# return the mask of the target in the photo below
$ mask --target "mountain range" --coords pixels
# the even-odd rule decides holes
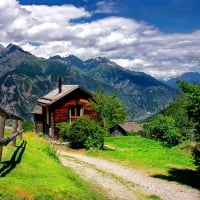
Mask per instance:
[[[120,66],[104,57],[92,58],[84,61],[73,55],[67,57],[53,56],[48,59],[40,58],[35,56],[16,45],[11,44],[6,47],[0,46],[0,95],[1,93],[0,106],[4,109],[14,113],[20,115],[26,119],[31,119],[31,113],[37,99],[44,95],[56,87],[57,87],[57,81],[59,76],[62,74],[63,84],[77,84],[92,92],[99,88],[104,88],[106,91],[111,92],[117,89],[119,96],[125,104],[129,114],[129,121],[140,117],[144,117],[150,114],[158,112],[162,108],[166,106],[173,98],[175,94],[175,89],[156,79],[142,72],[136,72],[128,70]]]
[[[176,82],[177,82],[177,78],[178,79],[186,81],[191,84],[194,83],[200,84],[200,73],[196,72],[187,72],[178,77],[169,79],[169,80],[163,82],[166,84],[176,89],[177,87],[178,89],[178,86]]]

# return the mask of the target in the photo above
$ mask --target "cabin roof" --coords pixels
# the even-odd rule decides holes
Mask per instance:
[[[121,124],[117,125],[120,126],[123,130],[127,132],[127,133],[134,132],[141,130],[142,130],[142,127],[138,124],[135,122],[128,122],[126,123]]]
[[[36,104],[34,108],[32,113],[35,114],[42,114],[42,107],[43,106],[39,105]]]
[[[86,93],[90,95],[92,95],[89,92],[82,88],[78,85],[62,85],[61,87],[61,91],[60,93],[58,88],[57,88],[53,90],[44,96],[37,100],[37,104],[38,103],[41,105],[50,105],[67,95],[74,91],[75,90],[79,88],[85,92]]]

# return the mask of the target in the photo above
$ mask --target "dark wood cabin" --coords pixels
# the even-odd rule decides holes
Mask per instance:
[[[96,112],[91,108],[88,101],[92,98],[92,94],[79,86],[80,85],[60,85],[59,87],[41,98],[37,100],[33,113],[34,114],[35,132],[42,132],[48,134],[52,137],[58,137],[58,131],[57,124],[61,122],[71,122],[81,116],[85,116],[86,115],[92,118],[96,118],[97,116]]]
[[[135,132],[139,131],[143,129],[140,125],[135,122],[125,122],[127,123],[119,124],[114,128],[111,129],[110,132],[112,136],[128,135]]]

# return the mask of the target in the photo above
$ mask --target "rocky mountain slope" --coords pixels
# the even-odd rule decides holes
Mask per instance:
[[[145,116],[149,114],[154,113],[168,104],[171,100],[175,94],[175,90],[161,82],[150,76],[144,73],[140,72],[136,72],[125,69],[113,62],[108,59],[103,57],[99,57],[83,61],[75,56],[71,55],[64,58],[57,56],[51,57],[51,59],[60,61],[64,63],[72,69],[78,70],[82,73],[98,82],[105,83],[110,86],[114,89],[118,91],[120,96],[126,104],[132,119],[136,117]]]
[[[104,88],[108,91],[118,90],[120,96],[125,103],[129,113],[129,119],[133,119],[139,117],[144,116],[150,113],[154,113],[169,103],[174,96],[175,92],[172,88],[144,73],[130,71],[125,69],[105,58],[100,57],[83,61],[75,56],[72,55],[64,58],[57,56],[52,57],[49,59],[39,58],[27,52],[15,45],[10,44],[6,47],[0,46],[0,93],[1,97],[0,102],[0,106],[9,111],[13,112],[22,116],[26,119],[30,119],[32,117],[31,112],[37,99],[53,89],[57,86],[57,82],[58,76],[62,75],[63,79],[63,84],[78,84],[90,91],[94,91],[98,88]]]

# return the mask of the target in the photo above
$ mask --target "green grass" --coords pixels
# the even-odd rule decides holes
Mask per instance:
[[[86,151],[86,154],[97,157],[99,157],[114,161],[126,166],[143,171],[154,177],[183,184],[195,188],[200,189],[199,181],[200,179],[200,174],[197,168],[194,164],[194,162],[191,151],[191,142],[186,142],[175,147],[171,148],[165,147],[160,143],[149,139],[145,139],[138,136],[123,136],[121,137],[109,137],[105,138],[105,142],[106,146],[105,150],[92,150]],[[150,197],[154,199],[156,197]]]
[[[11,130],[9,130],[5,129],[4,134],[4,138],[5,138],[11,134]]]
[[[169,170],[173,168],[182,169],[188,169],[195,170],[195,166],[193,163],[193,158],[190,152],[182,150],[179,146],[171,148],[165,147],[158,142],[151,140],[142,138],[138,136],[127,136],[123,137],[109,137],[105,138],[106,149],[102,151],[103,150],[92,150],[85,152],[89,155],[100,157],[102,157],[122,163],[130,167],[142,170],[152,175],[159,174],[168,175]]]
[[[84,199],[97,199],[95,200],[108,199],[102,195],[101,195],[97,188],[87,183],[81,179],[68,168],[62,166],[57,159],[55,153],[44,138],[39,137],[32,133],[24,133],[24,140],[28,143],[21,143],[24,142],[17,139],[17,147],[13,147],[9,145],[3,148],[3,152],[2,161],[0,164],[0,199],[10,200],[11,199],[19,200],[23,199],[34,200],[69,199],[75,200]]]

